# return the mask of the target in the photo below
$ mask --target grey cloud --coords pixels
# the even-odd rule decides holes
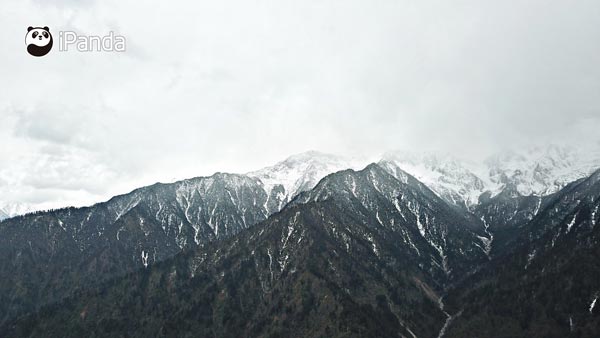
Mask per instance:
[[[25,58],[9,33],[0,37],[0,44],[9,47],[0,57],[11,83],[0,92],[0,102],[20,109],[1,130],[0,140],[14,148],[0,152],[12,161],[0,165],[13,188],[9,198],[24,198],[44,189],[46,198],[78,202],[81,196],[73,192],[79,186],[95,197],[123,192],[140,184],[223,171],[246,172],[306,149],[371,156],[393,149],[438,150],[478,158],[499,150],[553,142],[578,146],[598,144],[600,124],[600,44],[600,4],[596,1],[517,1],[489,2],[339,1],[218,2],[150,1],[141,6],[135,1],[87,1],[41,6],[39,2],[8,2],[9,11],[0,12],[0,23],[6,32],[22,33],[22,22],[48,20],[56,30],[69,29],[101,35],[115,29],[129,38],[126,54],[54,53],[41,61]],[[42,95],[29,95],[33,83]],[[49,155],[48,165],[35,162]],[[16,170],[23,170],[26,178],[17,178]]]

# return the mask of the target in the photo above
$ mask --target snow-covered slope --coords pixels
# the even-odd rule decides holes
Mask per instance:
[[[569,183],[587,176],[600,167],[600,151],[585,151],[569,147],[562,147],[554,145],[544,147],[538,147],[517,151],[510,151],[501,153],[488,158],[485,162],[492,188],[500,189],[509,185],[514,186],[520,194],[526,196],[530,195],[543,196],[556,192]]]
[[[266,192],[269,197],[268,205],[275,205],[266,209],[280,209],[288,202],[299,193],[314,188],[319,181],[324,177],[335,172],[347,169],[360,169],[368,164],[362,163],[358,160],[345,158],[340,156],[326,154],[314,151],[310,151],[288,157],[288,158],[272,166],[261,169],[247,174],[248,176],[258,178],[262,183]]]
[[[0,202],[0,220],[16,216],[25,214],[37,210],[33,206],[25,203],[15,202]]]
[[[483,180],[470,170],[465,163],[447,154],[423,153],[414,153],[397,151],[384,154],[383,159],[378,163],[390,173],[395,174],[394,167],[396,166],[409,173],[427,186],[441,197],[450,203],[468,207],[477,204],[479,196],[486,190],[486,186]]]
[[[426,153],[394,152],[385,154],[379,164],[393,174],[394,165],[401,168],[418,179],[447,201],[457,205],[471,207],[477,204],[481,195],[488,190],[493,197],[509,187],[523,196],[545,196],[559,190],[569,183],[587,176],[600,167],[600,150],[584,150],[553,145],[537,147],[516,151],[509,151],[496,154],[479,163],[475,163],[461,160],[446,154]]]

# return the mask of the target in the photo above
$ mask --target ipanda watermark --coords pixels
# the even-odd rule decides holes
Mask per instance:
[[[80,52],[126,52],[126,39],[123,35],[118,35],[111,31],[107,34],[103,36],[95,35],[82,35],[72,31],[59,31],[58,40],[59,52],[66,52],[74,50]],[[25,39],[28,53],[33,56],[40,57],[49,53],[54,45],[53,37],[49,27],[46,26],[42,27],[28,27]]]
[[[126,51],[126,40],[125,36],[117,35],[111,30],[106,36],[86,35],[80,35],[73,31],[59,31],[59,51],[66,52],[73,48],[80,52],[122,52]]]

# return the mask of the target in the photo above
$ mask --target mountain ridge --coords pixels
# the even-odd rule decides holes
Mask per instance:
[[[566,146],[548,145],[541,147],[533,147],[518,151],[506,151],[493,154],[481,161],[466,161],[447,153],[429,152],[395,151],[384,153],[376,162],[385,167],[385,163],[393,163],[424,183],[441,197],[454,204],[470,209],[479,203],[479,198],[489,191],[493,197],[511,185],[522,195],[546,196],[558,190],[570,182],[588,175],[595,169],[600,167],[600,150],[585,150]],[[269,209],[279,209],[298,193],[311,188],[322,178],[328,174],[345,169],[360,169],[367,165],[370,161],[313,151],[292,155],[280,162],[242,175],[260,179],[269,198]],[[4,212],[7,218],[37,210],[36,206],[23,204],[19,207],[4,208],[3,205],[17,205],[14,203],[0,203],[0,213]]]

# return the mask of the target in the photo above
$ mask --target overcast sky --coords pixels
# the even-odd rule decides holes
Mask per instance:
[[[149,183],[210,174],[216,171],[244,172],[268,165],[295,153],[311,149],[334,153],[374,156],[390,149],[433,150],[447,151],[474,158],[506,148],[548,143],[597,144],[600,121],[600,1],[346,1],[129,1],[120,0],[4,1],[0,5],[0,144],[0,199],[53,206],[89,204]],[[68,30],[90,35],[106,35],[110,30],[127,38],[126,53],[102,53],[58,52],[58,32]],[[28,56],[24,42],[27,26],[50,26],[56,47],[44,58]]]

